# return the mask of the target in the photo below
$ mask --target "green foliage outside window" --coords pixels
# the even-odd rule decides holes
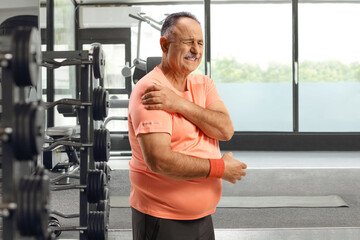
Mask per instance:
[[[211,65],[211,78],[216,82],[240,83],[249,82],[292,82],[292,67],[293,66],[279,63],[269,63],[268,68],[263,70],[258,64],[244,63],[240,63],[234,58],[228,58],[224,57],[224,58],[213,59]],[[349,82],[360,81],[360,63],[358,62],[346,64],[336,60],[330,60],[326,61],[318,62],[305,61],[299,64],[299,82],[342,82],[346,81]],[[200,65],[198,69],[195,73],[203,74],[202,69],[205,69]]]

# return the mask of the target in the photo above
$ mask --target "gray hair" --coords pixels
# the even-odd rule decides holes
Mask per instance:
[[[188,12],[183,11],[181,12],[173,13],[166,17],[161,29],[161,36],[165,36],[168,37],[168,35],[169,35],[180,18],[184,17],[193,19],[194,20],[200,24],[200,23],[194,15]]]

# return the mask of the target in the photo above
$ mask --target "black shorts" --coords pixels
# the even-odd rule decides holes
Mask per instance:
[[[199,219],[193,220],[176,220],[164,219],[151,216],[140,212],[133,208],[132,209],[132,224],[133,240],[214,240],[215,238],[214,230],[211,215]]]

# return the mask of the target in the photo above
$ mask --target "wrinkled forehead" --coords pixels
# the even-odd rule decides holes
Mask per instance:
[[[190,18],[186,18],[184,17],[179,19],[173,29],[173,34],[175,38],[180,39],[189,39],[202,40],[203,38],[201,25],[196,21]]]

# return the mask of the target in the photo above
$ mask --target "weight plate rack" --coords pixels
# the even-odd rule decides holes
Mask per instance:
[[[0,131],[2,143],[2,191],[2,200],[1,207],[3,214],[3,224],[2,239],[6,240],[35,238],[36,239],[47,239],[49,234],[47,221],[49,217],[49,178],[46,171],[40,167],[35,171],[35,163],[42,149],[44,134],[44,121],[45,117],[43,103],[39,100],[29,100],[28,95],[30,88],[36,88],[39,78],[41,55],[40,49],[41,45],[39,32],[36,28],[28,27],[18,27],[6,35],[0,36],[0,52],[2,96],[2,114]]]
[[[43,52],[42,66],[47,68],[54,69],[64,66],[80,66],[80,80],[79,93],[80,99],[63,99],[50,103],[45,103],[45,109],[49,109],[57,106],[59,112],[67,116],[76,116],[80,125],[80,138],[53,140],[48,147],[42,150],[50,150],[55,148],[60,145],[75,147],[80,153],[80,184],[76,185],[57,187],[52,187],[51,190],[56,191],[71,189],[81,189],[80,193],[79,226],[68,228],[62,228],[60,222],[52,217],[49,222],[49,226],[55,235],[59,235],[62,231],[75,231],[79,230],[80,239],[107,239],[107,230],[108,208],[100,212],[90,212],[89,209],[94,209],[88,204],[98,204],[98,202],[106,200],[105,196],[108,191],[106,186],[108,178],[103,170],[95,170],[95,161],[108,161],[110,148],[110,135],[107,129],[94,130],[94,121],[104,121],[108,114],[109,102],[109,95],[107,91],[99,85],[99,78],[104,78],[105,59],[105,55],[100,44],[92,44],[90,51],[53,51]],[[102,154],[106,155],[100,159],[96,157]],[[54,59],[66,59],[60,62]],[[65,214],[59,213],[60,216]],[[100,136],[97,132],[101,132]]]

